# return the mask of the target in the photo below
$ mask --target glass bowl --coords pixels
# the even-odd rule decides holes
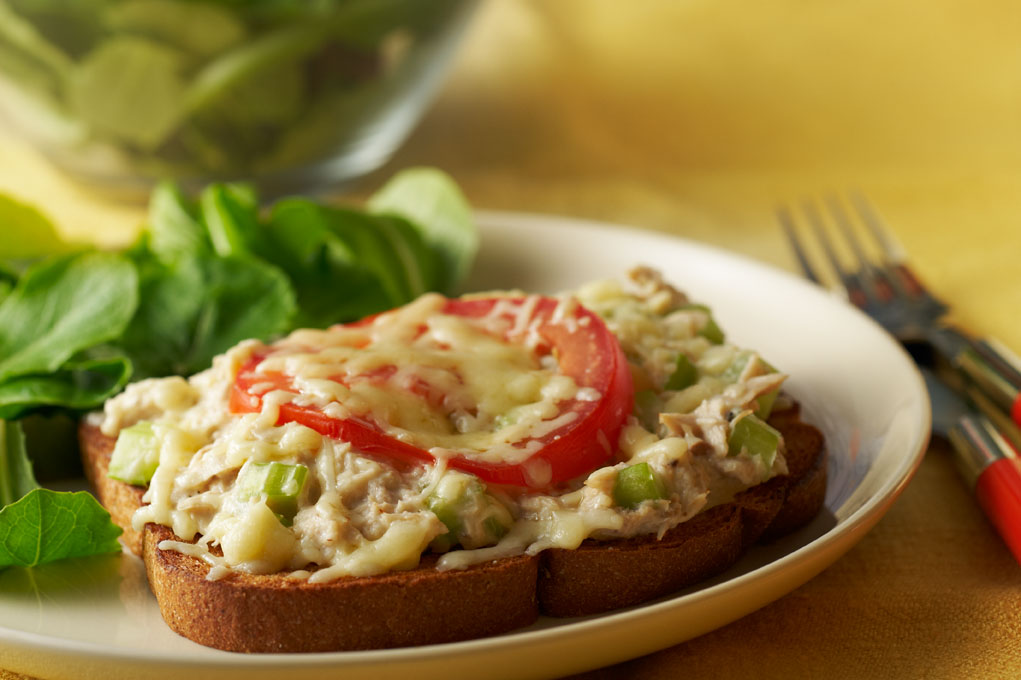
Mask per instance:
[[[346,181],[373,170],[387,160],[411,130],[439,84],[476,0],[5,0],[0,0],[0,111],[60,167],[80,179],[118,193],[143,194],[157,179],[172,178],[187,186],[234,179],[253,181],[267,195]]]

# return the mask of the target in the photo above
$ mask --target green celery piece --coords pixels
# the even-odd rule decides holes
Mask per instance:
[[[276,267],[256,258],[232,256],[224,258],[209,256],[183,257],[166,265],[142,254],[139,258],[141,301],[135,316],[116,344],[134,362],[137,378],[163,375],[188,375],[208,367],[213,357],[245,339],[252,338],[269,339],[289,329],[296,310],[294,291],[286,275]]]
[[[110,6],[104,15],[105,23],[115,32],[126,33],[152,38],[203,57],[213,56],[243,42],[247,32],[244,24],[229,10],[216,4],[200,2],[181,2],[177,0],[128,0]]]
[[[59,492],[39,488],[31,491],[20,499],[0,509],[0,568],[8,566],[22,566],[29,567],[69,558],[119,552],[122,548],[116,539],[123,531],[111,521],[109,515],[89,492]]]
[[[647,462],[640,462],[621,469],[618,474],[613,490],[614,501],[617,506],[630,509],[634,509],[644,501],[663,499],[667,497],[663,483]]]
[[[740,351],[720,375],[720,378],[730,383],[736,382],[740,377],[752,356],[751,352],[745,351]]]
[[[142,38],[130,36],[118,36],[103,42],[78,64],[71,76],[68,97],[72,111],[83,121],[100,133],[133,144],[146,151],[151,151],[159,147],[179,125],[185,114],[184,102],[187,86],[184,73],[189,61],[186,54],[174,48]]]
[[[437,551],[445,551],[459,544],[469,549],[495,544],[509,531],[513,519],[499,501],[489,494],[483,484],[473,479],[456,478],[457,483],[446,484],[442,481],[426,500],[426,505],[448,529],[448,533],[437,537],[431,544],[432,548]],[[484,514],[481,524],[483,535],[472,535],[463,517],[464,513],[470,509]]]
[[[728,444],[729,448],[728,452],[732,457],[743,453],[760,458],[767,470],[771,469],[775,460],[781,436],[778,431],[753,414],[749,414],[737,420],[733,425]]]
[[[160,445],[150,421],[141,421],[120,431],[113,451],[108,470],[108,477],[136,486],[147,486],[158,466]]]
[[[725,336],[722,330],[717,324],[714,318],[710,316],[705,324],[698,332],[698,334],[704,337],[714,344],[722,344],[725,340]]]
[[[13,377],[0,382],[0,418],[13,419],[34,411],[52,408],[65,408],[79,411],[100,407],[107,399],[120,392],[133,375],[131,361],[121,356],[102,359],[87,359],[67,361],[54,371]]]
[[[67,252],[71,246],[61,238],[52,222],[35,207],[4,194],[0,194],[0,259],[24,259]]]
[[[303,489],[308,472],[307,466],[299,464],[288,464],[275,462],[251,463],[242,470],[236,482],[240,501],[249,500],[253,498],[265,497],[267,506],[274,512],[285,526],[290,526],[297,511],[298,497]]]
[[[634,397],[635,411],[639,420],[645,428],[654,433],[658,431],[659,425],[659,415],[662,410],[663,404],[658,394],[653,390],[640,390],[635,393]]]
[[[716,323],[708,306],[701,304],[687,304],[678,309],[692,309],[704,312],[707,316],[707,322],[697,331],[697,335],[704,337],[714,344],[722,344],[725,340],[725,335],[720,327]]]
[[[64,82],[72,70],[73,62],[66,53],[43,36],[32,23],[14,11],[8,3],[0,0],[0,40],[19,50],[52,71],[59,81]]]
[[[223,184],[211,184],[202,191],[199,203],[203,220],[208,231],[215,252],[222,257],[251,254],[259,248],[260,230],[257,199],[254,200],[250,189],[241,185]]]
[[[25,439],[20,423],[0,420],[0,509],[16,501],[34,489],[39,487],[33,472],[32,466],[26,452]]]
[[[114,339],[122,333],[137,307],[137,272],[125,257],[107,253],[87,252],[79,254],[51,257],[33,266],[21,277],[13,291],[0,304],[0,385],[12,377],[57,371],[73,355],[83,349]]]
[[[316,202],[300,198],[288,198],[273,205],[266,227],[272,248],[267,258],[286,272],[295,288],[299,305],[295,323],[301,326],[322,327],[335,323],[354,320],[393,306],[390,295],[374,272],[363,266],[351,245],[333,230],[328,211]],[[337,291],[331,295],[323,291]]]
[[[680,353],[677,358],[675,370],[668,378],[665,384],[665,389],[678,391],[686,388],[696,383],[698,379],[697,368],[684,353]]]
[[[148,238],[148,248],[160,259],[166,261],[173,260],[179,257],[207,254],[213,251],[206,229],[201,222],[197,208],[182,192],[178,186],[168,181],[162,181],[155,186],[150,197],[146,230]]]
[[[757,407],[754,413],[758,418],[765,421],[770,416],[773,407],[779,394],[779,387],[758,397],[757,402]]]
[[[368,207],[371,212],[379,214],[395,214],[405,218],[420,231],[424,240],[436,253],[441,264],[440,276],[436,287],[442,292],[450,293],[468,274],[478,249],[479,239],[470,207],[457,185],[450,176],[435,168],[411,168],[398,173],[368,200]]]

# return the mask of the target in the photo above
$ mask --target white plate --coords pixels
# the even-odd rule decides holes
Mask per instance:
[[[791,376],[786,388],[804,404],[806,419],[824,429],[830,450],[827,506],[813,524],[773,545],[753,548],[737,565],[715,579],[655,603],[600,616],[569,620],[543,619],[530,628],[507,635],[467,642],[399,650],[300,655],[241,655],[201,647],[173,634],[161,620],[137,559],[117,556],[26,571],[11,569],[0,574],[0,662],[2,668],[51,679],[175,677],[258,680],[298,672],[304,680],[332,677],[370,678],[550,677],[611,664],[675,644],[730,622],[790,592],[838,559],[878,521],[912,476],[927,446],[931,414],[923,381],[907,355],[883,331],[858,312],[795,277],[709,247],[646,232],[559,218],[498,213],[482,215],[483,246],[470,288],[517,288],[551,293],[594,279],[619,275],[638,262],[656,267],[694,298],[711,305],[731,341],[757,349]]]

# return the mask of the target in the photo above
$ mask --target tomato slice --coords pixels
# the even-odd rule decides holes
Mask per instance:
[[[633,406],[633,387],[629,367],[617,340],[598,316],[576,303],[564,303],[554,298],[534,296],[517,298],[497,297],[445,300],[441,313],[471,319],[486,319],[486,328],[495,317],[506,320],[503,340],[514,343],[529,343],[537,355],[552,354],[556,359],[559,372],[573,379],[578,388],[590,388],[581,396],[557,402],[558,416],[574,413],[567,423],[536,437],[530,437],[512,444],[518,448],[541,446],[521,462],[501,462],[481,459],[470,452],[459,451],[447,460],[450,467],[471,473],[491,484],[536,488],[553,486],[588,473],[607,462],[614,453],[620,430]],[[426,450],[387,434],[388,423],[374,421],[371,417],[332,418],[314,406],[285,403],[280,406],[277,425],[296,421],[326,436],[351,443],[352,449],[403,467],[433,462],[435,458]],[[240,370],[232,389],[230,407],[235,414],[261,410],[261,396],[271,388],[297,392],[288,375],[257,370],[261,362],[275,350],[271,347],[265,352],[255,354]],[[366,379],[383,379],[394,371],[385,367]],[[412,387],[413,392],[428,400],[429,385],[423,385],[421,390]],[[371,318],[347,326],[363,326],[372,322]]]

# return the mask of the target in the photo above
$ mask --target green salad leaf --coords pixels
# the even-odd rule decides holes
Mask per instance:
[[[382,272],[387,281],[381,280],[380,244],[361,220],[347,221],[342,213],[308,200],[293,198],[276,203],[266,226],[274,245],[273,262],[289,275],[294,286],[299,304],[299,312],[295,325],[321,327],[334,323],[356,319],[392,306],[400,296],[393,281],[393,272]],[[341,294],[324,294],[324,291],[345,291]]]
[[[61,492],[39,488],[30,492],[19,500],[0,509],[0,567],[15,566],[29,567],[74,557],[119,552],[122,548],[116,539],[123,531],[112,522],[108,513],[89,492]]]
[[[207,230],[201,221],[196,205],[183,194],[177,185],[168,181],[163,181],[155,186],[150,198],[146,231],[147,242],[143,245],[160,259],[166,261],[172,261],[182,256],[211,253],[212,247]]]
[[[19,424],[15,423],[10,423],[0,420],[0,508],[14,502],[39,486],[34,476],[31,464],[26,454],[24,434]]]
[[[121,255],[93,252],[49,258],[30,268],[18,281],[12,292],[0,304],[0,384],[13,377],[58,371],[64,363],[79,351],[119,336],[130,321],[137,304],[137,274],[130,262]]]
[[[450,290],[466,276],[478,250],[478,239],[470,206],[457,186],[449,176],[433,168],[413,168],[398,173],[376,194],[368,202],[369,209],[376,214],[395,214],[423,227],[422,235],[428,245],[436,250],[442,264],[438,289]]]
[[[24,439],[20,424],[0,421],[0,568],[11,566],[33,566],[72,557],[118,552],[122,549],[116,539],[122,533],[96,499],[86,492],[60,492],[39,488],[26,453]]]
[[[249,187],[239,184],[215,184],[209,186],[201,193],[200,202],[201,215],[207,228],[215,252],[222,257],[253,254],[259,250],[260,232],[258,199]]]
[[[188,64],[187,55],[172,47],[140,37],[124,36],[112,38],[103,43],[76,65],[71,75],[68,95],[71,107],[77,117],[104,135],[129,142],[145,149],[154,149],[163,143],[176,126],[183,115],[183,103],[187,88],[184,72]]]
[[[0,382],[0,419],[13,419],[44,407],[57,407],[75,410],[86,410],[100,405],[108,398],[120,392],[133,375],[132,363],[127,357],[120,356],[102,359],[85,359],[68,361],[52,372],[17,376]]]
[[[216,4],[207,2],[182,2],[178,0],[127,0],[110,6],[104,17],[108,26],[113,30],[148,37],[193,53],[200,56],[210,56],[221,52],[243,41],[247,32],[244,26],[232,12]]]
[[[289,329],[295,310],[294,293],[285,275],[276,268],[258,260],[233,256],[224,258],[201,255],[164,265],[153,261],[141,264],[141,303],[135,316],[115,346],[131,358],[135,368],[134,378],[170,375],[190,375],[209,366],[213,357],[246,338],[272,338]]]

